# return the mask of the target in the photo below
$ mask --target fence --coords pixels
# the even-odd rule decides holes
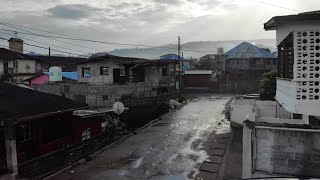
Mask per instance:
[[[181,95],[179,92],[173,92],[171,93],[165,93],[157,96],[149,97],[135,97],[121,98],[121,102],[123,102],[125,106],[130,108],[137,107],[145,107],[157,105],[160,105],[167,102],[172,99],[176,99],[182,96]]]

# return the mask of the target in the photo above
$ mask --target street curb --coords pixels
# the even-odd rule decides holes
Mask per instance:
[[[227,109],[227,108],[233,100],[234,98],[235,100],[235,97],[231,97],[233,98],[230,98],[227,102],[224,107],[224,111],[223,109],[222,114],[225,114]]]
[[[222,159],[222,163],[221,163],[217,177],[217,180],[223,180],[224,178],[224,174],[228,158],[229,154],[230,147],[234,137],[234,132],[232,131],[231,130],[230,135],[228,141],[227,147],[226,147],[224,155]]]
[[[116,141],[112,143],[89,155],[88,155],[92,160],[97,158],[97,155],[102,153],[112,148],[126,140],[135,134],[135,133],[147,128],[153,124],[172,114],[186,105],[195,98],[190,98],[192,99],[187,100],[179,109],[171,111],[153,120],[136,130],[136,131],[124,136]],[[60,174],[62,174],[71,169],[75,167],[80,164],[85,164],[87,157],[85,157],[67,166],[62,169],[57,171],[54,173],[49,175],[42,178],[44,180],[48,180],[53,179]]]

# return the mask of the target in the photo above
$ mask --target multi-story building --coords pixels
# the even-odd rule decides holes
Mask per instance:
[[[0,48],[0,80],[5,81],[16,82],[20,82],[35,75],[35,74],[41,70],[41,68],[37,62],[36,60],[35,60],[31,57],[27,55],[23,54],[23,41],[20,39],[16,38],[12,38],[8,40],[9,44],[9,50],[4,48]]]
[[[176,68],[177,61],[155,60],[151,60],[136,58],[114,56],[105,53],[104,55],[94,56],[84,61],[77,64],[77,70],[78,78],[77,82],[71,83],[52,82],[47,84],[37,85],[32,86],[37,90],[66,97],[75,100],[89,104],[92,107],[97,108],[112,107],[113,103],[121,98],[140,97],[148,97],[158,95],[162,93],[171,92],[176,90]]]
[[[265,30],[276,30],[279,61],[278,66],[278,73],[276,99],[284,108],[290,112],[298,114],[303,114],[307,120],[309,115],[314,116],[320,116],[319,105],[320,107],[320,19],[320,12],[309,12],[307,13],[303,13],[296,15],[272,17],[264,26]]]
[[[266,50],[265,50],[247,42],[243,42],[227,52],[225,54],[227,58],[225,64],[225,75],[223,80],[226,84],[227,91],[244,92],[258,92],[260,81],[264,73],[273,70],[271,69],[276,69],[277,65],[277,57],[273,54]]]
[[[260,179],[274,177],[295,177],[316,178],[320,178],[320,173],[319,169],[320,165],[320,130],[319,126],[320,106],[320,11],[284,16],[277,16],[272,18],[264,24],[265,31],[276,30],[279,62],[278,60],[278,74],[275,100],[278,102],[257,102],[243,105],[238,103],[237,106],[242,108],[242,112],[238,107],[238,114],[243,113],[247,120],[244,122],[243,135],[243,167],[242,178],[247,179],[259,178]],[[243,111],[244,106],[250,107],[247,112]],[[285,110],[288,117],[280,116]],[[236,106],[231,108],[235,110]]]

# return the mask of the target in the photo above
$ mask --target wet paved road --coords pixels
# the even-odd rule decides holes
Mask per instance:
[[[196,95],[198,98],[190,102],[185,106],[164,119],[157,122],[151,126],[139,132],[138,134],[131,137],[126,141],[119,145],[102,153],[99,157],[85,164],[72,169],[73,171],[57,179],[108,179],[112,180],[140,179],[168,179],[173,180],[188,179],[192,179],[197,175],[200,164],[209,157],[204,149],[206,140],[210,134],[214,132],[218,134],[221,129],[219,129],[219,123],[224,118],[222,114],[225,104],[230,97],[221,95],[204,94]]]

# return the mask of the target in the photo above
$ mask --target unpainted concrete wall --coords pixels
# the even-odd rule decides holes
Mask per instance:
[[[119,68],[122,67],[118,64],[113,63],[113,62],[104,61],[102,62],[94,62],[90,63],[80,64],[77,66],[78,78],[78,82],[82,82],[96,84],[112,84],[113,82],[113,69]],[[82,68],[90,68],[91,77],[82,77]],[[108,67],[108,75],[100,75],[100,67]]]
[[[57,95],[64,96],[71,99],[79,101],[85,101],[89,106],[93,107],[110,108],[122,95],[127,95],[135,97],[144,96],[144,97],[153,96],[157,95],[157,91],[148,84],[144,83],[133,83],[135,84],[115,85],[106,85],[84,84],[54,84],[34,85],[31,87],[39,91]]]
[[[272,129],[256,128],[250,128],[244,125],[243,132],[243,178],[255,178],[292,175],[290,176],[316,177],[320,177],[320,173],[319,169],[320,165],[320,130],[315,130],[314,132],[308,131],[310,129],[286,128],[278,129],[274,127]]]

